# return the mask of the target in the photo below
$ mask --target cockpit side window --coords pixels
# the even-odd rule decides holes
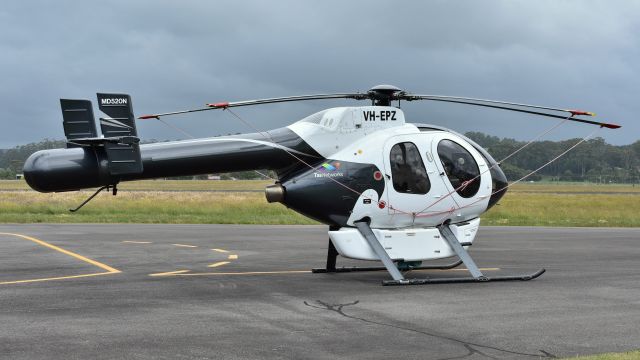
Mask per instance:
[[[470,153],[460,145],[450,140],[445,139],[439,142],[437,151],[446,174],[453,187],[461,197],[466,198],[473,197],[478,191],[480,187],[480,174],[478,164]]]
[[[424,164],[416,145],[410,142],[402,142],[394,145],[390,152],[390,163],[394,189],[398,192],[402,193],[419,194],[427,194],[431,186]]]

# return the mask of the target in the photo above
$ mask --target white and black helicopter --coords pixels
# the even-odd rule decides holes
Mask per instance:
[[[265,188],[268,202],[279,202],[304,215],[329,225],[329,243],[326,267],[313,272],[340,272],[382,270],[386,268],[393,280],[383,281],[383,285],[427,284],[431,283],[530,280],[542,275],[544,269],[528,275],[487,277],[479,269],[466,250],[473,242],[480,224],[480,216],[500,200],[509,186],[499,164],[480,146],[461,134],[439,126],[408,123],[400,106],[402,101],[427,100],[501,109],[590,124],[613,129],[621,126],[584,119],[593,113],[490,100],[445,96],[411,94],[391,85],[379,85],[364,93],[320,94],[209,104],[205,108],[142,116],[138,119],[159,119],[165,116],[210,110],[284,102],[330,99],[371,100],[371,106],[330,108],[311,115],[286,127],[264,132],[140,145],[130,95],[97,93],[99,108],[106,116],[100,118],[102,136],[98,135],[91,101],[61,99],[64,129],[68,148],[39,151],[31,155],[24,165],[24,176],[30,187],[41,192],[58,192],[100,187],[76,211],[104,189],[116,192],[118,182],[154,178],[265,169],[274,170],[278,176],[276,183]],[[453,268],[463,263],[470,272],[471,277],[406,279],[404,270]],[[337,254],[347,258],[382,261],[384,267],[336,267]],[[460,261],[444,266],[420,266],[423,261],[445,258],[457,256]]]

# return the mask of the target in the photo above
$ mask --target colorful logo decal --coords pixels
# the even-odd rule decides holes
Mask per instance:
[[[341,166],[340,162],[335,161],[333,162],[326,162],[322,164],[314,174],[315,177],[341,177],[345,175],[341,172],[339,170]]]
[[[335,162],[332,164],[326,163],[322,164],[322,168],[327,171],[335,171],[339,169],[340,168],[340,164],[339,162]]]

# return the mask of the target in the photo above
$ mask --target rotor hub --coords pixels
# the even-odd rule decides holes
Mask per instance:
[[[391,101],[397,99],[397,95],[403,93],[403,90],[395,86],[391,85],[378,85],[371,88],[367,93],[375,106],[391,106]]]

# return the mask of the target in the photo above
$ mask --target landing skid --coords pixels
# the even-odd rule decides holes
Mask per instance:
[[[469,277],[443,278],[406,279],[402,280],[382,280],[382,286],[411,285],[441,284],[448,283],[463,283],[507,281],[525,281],[532,280],[542,275],[547,270],[541,269],[534,273],[526,275],[502,276],[488,277],[484,276],[479,278]]]
[[[464,263],[471,275],[470,277],[406,279],[375,236],[368,223],[363,221],[353,223],[361,234],[366,240],[383,263],[385,267],[346,267],[336,268],[336,260],[338,253],[331,241],[329,243],[326,268],[318,268],[312,269],[312,273],[332,273],[353,272],[374,271],[387,270],[394,280],[384,280],[381,284],[385,286],[406,285],[422,285],[431,284],[454,283],[492,282],[499,281],[526,281],[534,279],[542,275],[546,269],[541,269],[531,274],[520,275],[487,277],[481,272],[469,254],[450,229],[448,225],[442,225],[438,227],[439,232],[452,248],[460,260],[453,263],[444,265],[422,266],[412,268],[411,270],[422,270],[427,269],[444,270],[454,268]]]

